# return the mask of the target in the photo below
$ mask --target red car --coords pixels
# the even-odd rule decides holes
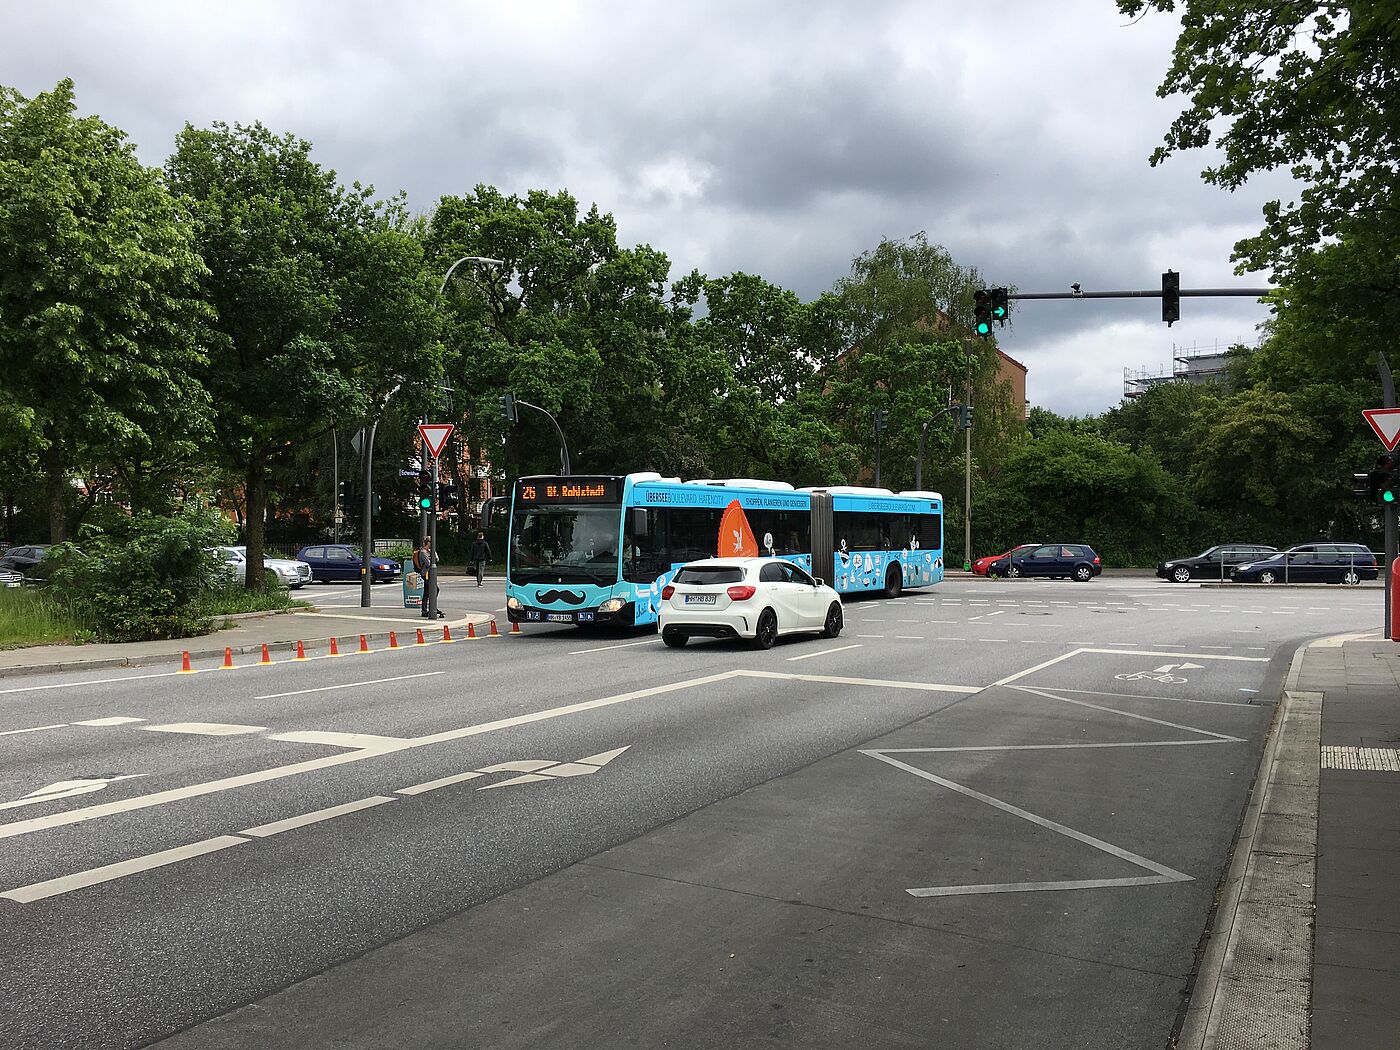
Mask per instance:
[[[972,572],[976,575],[986,576],[990,565],[995,561],[1017,552],[1025,552],[1040,545],[1035,543],[1019,545],[1011,550],[997,555],[988,556],[975,560],[972,565]]]

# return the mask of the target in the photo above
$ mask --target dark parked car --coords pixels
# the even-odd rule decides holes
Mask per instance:
[[[1259,560],[1278,552],[1276,547],[1254,544],[1222,544],[1210,548],[1196,556],[1169,560],[1157,565],[1156,576],[1172,582],[1185,583],[1195,578],[1224,580],[1232,577],[1234,569],[1240,565]]]
[[[1027,549],[1019,548],[991,563],[988,568],[988,576],[1071,578],[1078,582],[1087,582],[1102,572],[1101,560],[1095,551],[1086,544],[1049,544]]]
[[[28,577],[43,558],[49,545],[27,545],[10,547],[0,559],[0,570],[7,570],[18,572],[24,576]]]
[[[1378,575],[1377,563],[1371,550],[1359,544],[1321,542],[1301,545],[1263,559],[1239,566],[1232,578],[1238,582],[1282,583],[1289,582],[1317,582],[1355,584],[1365,580],[1375,580]]]
[[[304,547],[297,553],[297,560],[310,564],[313,581],[326,582],[345,580],[360,580],[362,568],[361,556],[358,549],[348,545],[327,544]],[[385,582],[393,580],[399,572],[398,564],[392,560],[375,556],[371,562],[373,582]]]

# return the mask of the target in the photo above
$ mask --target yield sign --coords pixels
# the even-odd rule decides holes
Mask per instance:
[[[426,448],[434,459],[438,458],[454,428],[454,424],[421,424],[418,429]]]
[[[1387,451],[1394,451],[1400,442],[1400,408],[1384,408],[1378,409],[1363,410],[1363,415],[1380,439]]]

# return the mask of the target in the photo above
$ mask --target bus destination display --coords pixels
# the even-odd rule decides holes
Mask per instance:
[[[584,478],[522,479],[517,482],[516,504],[575,504],[620,503],[621,497],[619,479],[602,477]]]

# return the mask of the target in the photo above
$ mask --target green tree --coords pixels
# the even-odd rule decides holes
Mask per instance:
[[[66,538],[76,497],[71,481],[81,473],[91,481],[111,463],[127,464],[127,483],[138,504],[156,502],[155,489],[139,487],[137,466],[176,460],[204,432],[209,400],[194,375],[203,364],[209,312],[201,298],[200,279],[206,272],[194,246],[187,214],[168,192],[159,172],[141,166],[122,132],[94,117],[76,117],[73,82],[66,80],[30,101],[12,89],[0,88],[0,369],[6,380],[0,395],[0,429],[40,459],[51,541]]]
[[[1182,30],[1158,96],[1189,95],[1189,102],[1151,158],[1154,165],[1176,151],[1209,146],[1213,136],[1223,159],[1202,173],[1209,182],[1233,191],[1256,173],[1286,166],[1303,186],[1299,201],[1266,205],[1264,231],[1237,244],[1237,256],[1250,270],[1275,265],[1287,273],[1320,242],[1354,233],[1378,233],[1391,244],[1400,225],[1397,173],[1400,169],[1400,138],[1394,134],[1394,114],[1400,111],[1400,78],[1396,77],[1400,42],[1400,19],[1392,3],[1299,2],[1286,4],[1259,0],[1118,0],[1118,10],[1135,17],[1146,10],[1181,11]],[[1394,252],[1390,253],[1388,296],[1396,295]]]
[[[1157,384],[1137,398],[1127,400],[1103,414],[1099,423],[1104,436],[1123,443],[1136,450],[1150,450],[1165,468],[1179,478],[1188,478],[1199,461],[1201,434],[1200,419],[1207,418],[1221,396],[1221,388],[1210,384],[1199,385],[1179,382]]]
[[[291,135],[277,136],[260,124],[230,127],[220,122],[209,129],[184,128],[166,168],[171,184],[187,200],[194,215],[197,244],[210,270],[204,286],[218,314],[219,335],[203,377],[216,410],[216,439],[209,450],[219,466],[242,482],[248,554],[247,587],[263,587],[261,567],[271,483],[290,461],[295,446],[329,430],[333,419],[345,424],[377,418],[396,386],[404,386],[403,401],[422,404],[440,369],[431,275],[423,267],[423,247],[399,200],[377,204],[370,188],[340,186],[336,174],[313,161],[310,144]]]

